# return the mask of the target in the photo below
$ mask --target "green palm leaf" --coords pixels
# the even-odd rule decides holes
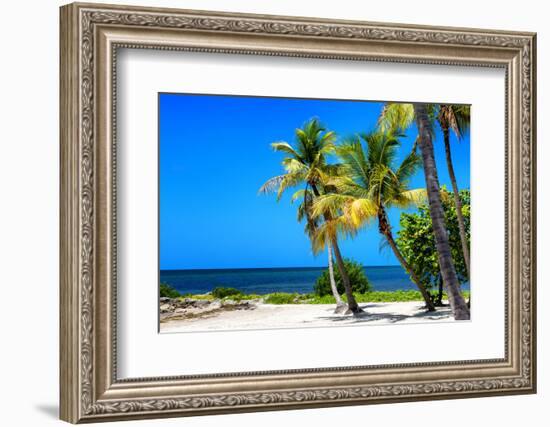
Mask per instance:
[[[380,131],[385,132],[395,132],[393,131],[404,132],[412,124],[415,118],[413,104],[405,103],[386,103],[383,108],[378,121],[378,127]]]
[[[272,147],[274,151],[286,153],[299,160],[302,157],[289,143],[282,141],[278,142],[275,142],[271,144],[271,148]]]
[[[387,204],[394,206],[401,208],[417,207],[426,203],[427,201],[427,193],[426,189],[422,188],[423,189],[415,189],[411,190],[403,191],[391,201],[392,202]]]

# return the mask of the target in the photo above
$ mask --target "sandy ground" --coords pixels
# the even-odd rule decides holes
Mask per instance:
[[[253,310],[239,310],[222,312],[199,318],[168,321],[160,324],[161,332],[179,332],[239,329],[261,329],[311,327],[340,326],[376,324],[392,324],[454,321],[449,307],[438,308],[436,312],[428,313],[422,309],[422,302],[398,302],[394,303],[372,303],[360,304],[365,313],[358,316],[334,314],[334,305],[313,305],[306,304],[282,305],[260,304]]]

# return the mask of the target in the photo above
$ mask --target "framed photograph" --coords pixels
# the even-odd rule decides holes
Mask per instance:
[[[536,311],[535,34],[527,33],[89,4],[72,4],[61,7],[61,213],[60,354],[61,418],[71,423],[395,402],[536,392]]]

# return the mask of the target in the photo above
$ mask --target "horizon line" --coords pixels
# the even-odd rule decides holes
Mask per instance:
[[[292,267],[294,266],[286,267],[237,267],[215,268],[170,268],[166,269],[160,268],[159,271],[201,271],[224,270],[263,270],[286,269],[317,269],[328,268],[328,264],[327,266],[308,266]],[[403,268],[398,264],[396,265],[362,265],[362,267],[398,267]]]

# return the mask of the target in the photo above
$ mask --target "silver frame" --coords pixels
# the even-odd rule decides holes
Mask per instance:
[[[60,302],[60,352],[61,418],[72,423],[207,414],[482,396],[536,392],[536,273],[535,68],[536,36],[530,33],[346,21],[77,3],[61,7],[61,30],[60,133],[61,137]],[[118,48],[156,49],[351,60],[498,67],[506,70],[506,133],[506,255],[506,334],[504,359],[239,373],[119,380],[116,374],[116,60]]]

